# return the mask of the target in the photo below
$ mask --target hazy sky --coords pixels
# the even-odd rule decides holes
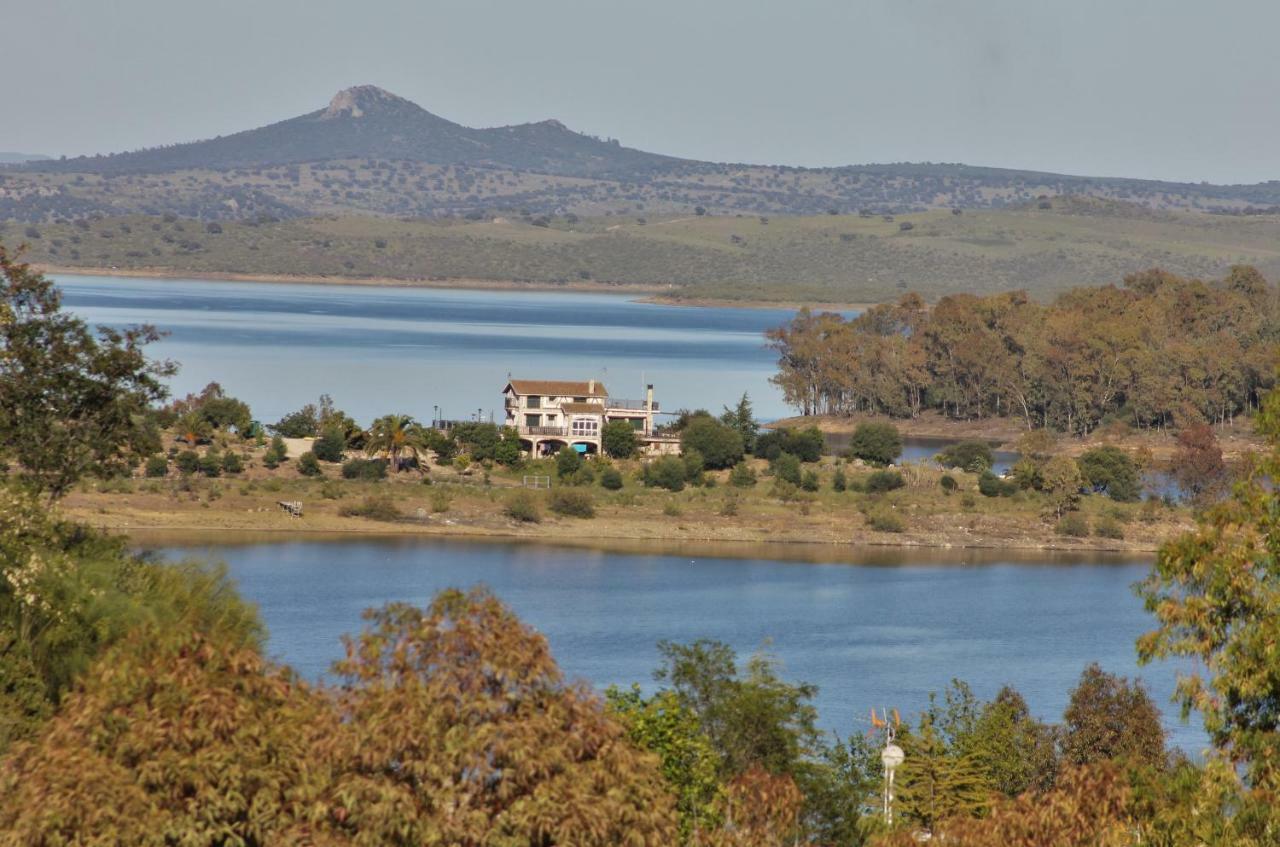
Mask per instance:
[[[108,152],[226,134],[321,108],[339,88],[374,83],[462,124],[484,126],[557,118],[571,127],[654,152],[711,160],[816,165],[904,161],[961,162],[1086,174],[1240,183],[1280,178],[1280,50],[1280,1],[1260,0],[648,0],[457,0],[1,0],[5,40],[0,66],[5,95],[0,120],[0,150],[62,154]]]

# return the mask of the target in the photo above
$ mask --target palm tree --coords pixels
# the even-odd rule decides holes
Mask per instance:
[[[390,414],[377,419],[369,430],[365,445],[366,454],[386,454],[394,470],[398,472],[401,468],[402,457],[410,456],[416,460],[426,447],[425,434],[422,427],[409,415]]]
[[[193,410],[188,412],[178,419],[175,425],[178,440],[183,441],[192,446],[209,441],[212,436],[213,428],[207,419],[198,411]]]

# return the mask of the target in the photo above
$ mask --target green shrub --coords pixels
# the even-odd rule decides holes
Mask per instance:
[[[848,486],[848,481],[843,467],[837,466],[834,472],[832,482],[832,489],[836,492],[845,492]]]
[[[1014,463],[1010,470],[1010,476],[1021,489],[1026,490],[1032,489],[1039,490],[1043,487],[1043,474],[1041,464],[1028,457],[1024,456]]]
[[[1094,535],[1104,538],[1116,540],[1122,540],[1125,536],[1124,530],[1121,524],[1114,518],[1108,516],[1104,516],[1096,519],[1093,529]]]
[[[637,446],[636,432],[631,423],[624,420],[617,420],[606,423],[601,432],[602,445],[606,455],[619,459],[629,458],[635,454]]]
[[[806,470],[802,476],[801,487],[804,491],[815,492],[819,490],[820,486],[820,480],[818,474],[812,470]]]
[[[337,500],[341,498],[343,494],[342,484],[337,481],[327,479],[322,482],[320,489],[322,499]]]
[[[384,460],[378,459],[352,459],[343,463],[342,468],[343,479],[377,480],[386,479],[388,463]]]
[[[887,507],[880,507],[869,510],[866,516],[867,522],[870,528],[879,532],[900,533],[905,531],[905,524],[901,517],[893,510]]]
[[[541,519],[541,513],[536,499],[527,491],[514,492],[506,501],[504,507],[504,514],[509,518],[522,523],[539,523]]]
[[[1123,450],[1115,446],[1108,445],[1089,449],[1076,460],[1081,476],[1095,493],[1106,493],[1111,499],[1121,502],[1134,502],[1140,499],[1142,490],[1141,477],[1137,463]]]
[[[825,436],[816,426],[802,429],[784,429],[767,431],[757,437],[754,451],[756,455],[772,461],[782,453],[789,453],[803,462],[817,462],[821,457],[825,442]]]
[[[699,415],[690,420],[681,433],[681,451],[687,454],[694,451],[700,454],[703,460],[703,467],[709,469],[720,469],[732,467],[741,461],[745,451],[743,438],[740,432],[712,417]]]
[[[334,428],[328,428],[313,442],[311,451],[317,459],[327,462],[335,463],[343,461],[346,444],[345,434]]]
[[[168,458],[162,455],[156,455],[148,458],[144,467],[145,476],[149,478],[160,478],[166,476],[168,471]]]
[[[302,454],[298,459],[296,467],[299,474],[309,477],[321,476],[323,472],[318,460],[313,452],[308,451]]]
[[[949,495],[956,491],[959,488],[958,483],[954,477],[949,474],[944,474],[939,481],[940,486],[944,492]]]
[[[692,485],[701,487],[705,482],[704,470],[705,466],[704,458],[698,450],[692,448],[683,452],[681,457],[685,471],[685,481]]]
[[[373,520],[392,522],[402,519],[403,515],[390,497],[385,495],[365,497],[361,503],[343,507],[338,514],[345,517],[361,517]]]
[[[583,460],[580,454],[569,446],[564,446],[555,456],[557,477],[562,480],[570,478],[582,467]]]
[[[664,503],[663,514],[669,517],[679,517],[683,515],[683,510],[679,503],[673,499],[669,499]]]
[[[584,462],[581,466],[572,476],[569,481],[573,485],[584,486],[593,484],[596,479],[596,473],[592,463]]]
[[[218,477],[223,473],[222,456],[213,450],[209,450],[204,456],[200,458],[199,466],[201,473],[207,477],[214,478]]]
[[[179,471],[184,474],[192,474],[200,470],[200,456],[193,450],[188,449],[180,452],[175,458],[175,464]]]
[[[797,456],[787,452],[781,452],[772,460],[771,465],[774,476],[778,479],[799,487],[802,478],[801,461]]]
[[[643,484],[649,487],[658,487],[673,491],[683,491],[686,475],[686,468],[684,463],[680,458],[673,456],[663,456],[644,466],[642,478]]]
[[[867,493],[882,493],[902,488],[905,484],[905,480],[900,472],[891,470],[878,470],[867,476],[864,485]]]
[[[990,469],[994,463],[994,457],[990,445],[980,440],[966,440],[947,446],[935,456],[935,460],[942,466],[948,468],[957,468],[974,473],[980,473]]]
[[[622,489],[624,484],[622,475],[618,469],[611,466],[603,468],[600,477],[600,485],[607,490],[614,491]]]
[[[449,492],[440,486],[432,490],[429,497],[430,506],[433,513],[443,513],[448,511],[451,505],[452,498]]]
[[[222,462],[222,468],[225,473],[230,474],[238,474],[244,471],[244,467],[240,455],[229,450],[223,457]]]
[[[1089,525],[1087,519],[1081,514],[1077,512],[1068,512],[1057,523],[1055,530],[1059,535],[1077,538],[1087,537],[1089,533]]]
[[[901,455],[903,448],[902,438],[897,428],[891,424],[883,423],[864,422],[857,426],[851,438],[848,453],[852,458],[856,458],[873,465],[882,466],[890,464]]]
[[[583,518],[591,518],[595,516],[594,502],[590,493],[584,490],[569,488],[556,488],[550,493],[549,508],[555,513],[564,516]]]
[[[1021,488],[1014,480],[1005,480],[998,477],[988,469],[981,473],[978,482],[979,492],[983,495],[989,497],[1011,497]]]
[[[754,487],[757,483],[757,476],[754,470],[745,463],[740,463],[734,466],[729,476],[729,482],[733,487],[744,488]]]

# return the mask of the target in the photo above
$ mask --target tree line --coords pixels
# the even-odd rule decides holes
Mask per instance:
[[[1084,436],[1106,421],[1119,420],[1138,428],[1176,427],[1201,422],[1220,424],[1257,410],[1280,361],[1280,292],[1250,266],[1234,266],[1222,280],[1187,279],[1156,269],[1125,276],[1123,284],[1071,290],[1049,304],[1038,304],[1022,291],[980,297],[963,293],[945,297],[929,308],[917,294],[907,294],[895,303],[876,306],[854,318],[802,310],[793,320],[766,333],[779,358],[779,372],[772,380],[803,415],[881,414],[909,419],[931,409],[953,420],[1016,417],[1027,426]]]

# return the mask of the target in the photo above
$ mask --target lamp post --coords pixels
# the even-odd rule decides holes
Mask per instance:
[[[893,814],[892,807],[895,770],[903,763],[905,756],[904,751],[893,742],[893,734],[891,730],[888,735],[888,741],[881,754],[881,761],[884,768],[883,809],[884,819],[887,826],[891,826],[893,821]]]

